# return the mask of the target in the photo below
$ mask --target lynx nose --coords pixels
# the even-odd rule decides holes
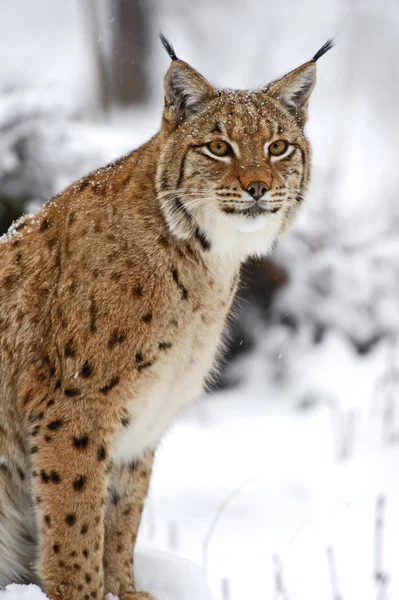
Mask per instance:
[[[269,187],[265,182],[261,181],[254,181],[249,183],[246,187],[246,191],[256,200],[258,200],[266,193],[269,188]]]

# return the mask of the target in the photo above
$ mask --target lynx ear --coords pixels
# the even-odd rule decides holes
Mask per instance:
[[[307,111],[309,98],[314,88],[316,81],[316,62],[327,52],[334,46],[334,39],[329,39],[318,51],[310,61],[295,69],[279,80],[272,83],[266,88],[265,92],[278,100],[299,120],[302,125],[307,121]]]
[[[316,82],[316,67],[315,62],[310,62],[301,66],[288,74],[281,79],[271,84],[266,90],[267,94],[281,102],[289,112],[295,116],[303,125],[306,121],[307,115],[308,101]]]
[[[177,120],[182,121],[191,113],[201,112],[200,111],[204,103],[217,95],[216,89],[198,72],[185,62],[179,59],[176,55],[172,45],[160,34],[161,40],[165,48],[172,59],[172,62],[166,75],[164,83],[166,110],[174,114]]]

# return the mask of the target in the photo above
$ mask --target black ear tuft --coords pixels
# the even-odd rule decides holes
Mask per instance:
[[[314,56],[312,59],[312,62],[315,62],[320,58],[327,52],[335,46],[335,42],[334,39],[329,39],[319,50]]]
[[[164,47],[172,60],[179,60],[176,54],[172,44],[168,41],[164,35],[160,32],[159,35],[161,41]]]

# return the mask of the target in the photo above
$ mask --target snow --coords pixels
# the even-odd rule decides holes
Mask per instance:
[[[359,358],[345,338],[332,333],[321,345],[300,358],[288,382],[277,385],[270,380],[270,368],[259,350],[241,361],[235,368],[243,371],[244,379],[241,387],[204,400],[186,413],[166,438],[158,455],[149,505],[144,516],[142,536],[155,547],[168,547],[167,531],[172,521],[177,526],[180,553],[203,565],[216,599],[222,598],[222,580],[229,579],[231,600],[247,597],[272,597],[276,589],[275,562],[282,565],[284,583],[290,600],[309,600],[332,597],[327,550],[332,547],[343,597],[375,600],[380,584],[374,581],[375,511],[378,498],[383,497],[386,503],[383,531],[382,569],[389,575],[390,582],[385,598],[391,600],[398,598],[399,586],[396,559],[399,552],[399,516],[396,509],[399,498],[396,473],[399,456],[398,436],[386,438],[386,397],[375,395],[376,383],[385,377],[390,348],[382,343],[369,355]],[[218,513],[218,518],[209,539],[210,526]]]
[[[147,549],[141,549],[135,556],[137,574],[136,579],[137,589],[151,592],[159,600],[207,600],[212,600],[211,594],[200,569],[194,564],[189,561],[169,553],[162,553]],[[4,591],[0,591],[0,600],[44,600],[48,597],[35,585],[25,585],[10,584]],[[106,600],[116,600],[115,596],[107,593]]]
[[[28,585],[24,586],[15,584],[10,584],[12,585],[7,586],[5,590],[0,592],[0,600],[43,600],[48,597],[36,586],[34,585]]]

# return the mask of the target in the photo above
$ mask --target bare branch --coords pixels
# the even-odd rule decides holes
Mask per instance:
[[[334,550],[333,547],[326,547],[326,553],[328,562],[332,592],[332,600],[343,600],[343,596],[341,594],[339,590],[339,586],[336,566]]]
[[[173,551],[177,551],[179,548],[178,524],[178,523],[174,521],[171,521],[169,525],[168,536],[169,548]]]
[[[374,578],[376,582],[384,582],[386,578],[383,567],[383,554],[384,536],[385,514],[386,497],[381,495],[377,498],[375,514],[374,546]]]
[[[240,494],[243,489],[249,484],[258,478],[258,475],[247,480],[231,492],[222,502],[219,506],[212,520],[203,542],[202,560],[202,564],[203,570],[206,576],[207,571],[208,561],[208,552],[210,543],[215,530],[218,523],[224,512],[231,501]]]
[[[275,600],[289,600],[288,595],[286,589],[284,585],[283,570],[283,564],[281,558],[278,554],[273,554],[274,572],[274,577],[275,591],[274,596]]]
[[[230,582],[229,578],[223,578],[222,581],[222,600],[230,600],[231,596],[231,591]]]

